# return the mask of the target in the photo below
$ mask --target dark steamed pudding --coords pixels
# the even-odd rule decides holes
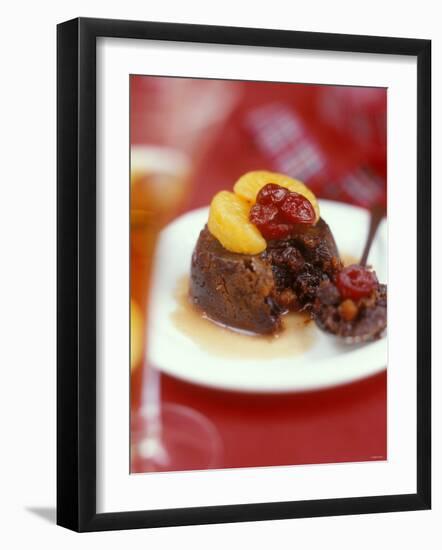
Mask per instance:
[[[231,252],[224,248],[205,226],[201,232],[193,253],[191,264],[190,295],[191,301],[213,320],[227,326],[259,334],[269,334],[277,332],[281,326],[281,316],[288,311],[310,310],[318,288],[321,282],[331,280],[342,267],[337,248],[332,233],[322,218],[315,225],[305,224],[298,224],[287,238],[268,241],[266,250],[256,255],[242,254]]]

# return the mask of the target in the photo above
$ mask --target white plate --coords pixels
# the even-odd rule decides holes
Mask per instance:
[[[320,389],[354,381],[385,369],[387,362],[387,336],[375,342],[356,346],[351,346],[340,343],[337,338],[323,333],[313,326],[314,344],[303,353],[294,357],[269,358],[262,360],[254,358],[217,356],[200,346],[178,329],[171,318],[177,307],[176,292],[178,281],[189,274],[191,255],[200,231],[207,221],[208,209],[202,208],[185,214],[172,222],[161,233],[156,253],[149,317],[148,356],[150,362],[165,373],[196,384],[222,389],[249,392],[293,392]],[[341,254],[359,257],[365,241],[369,220],[368,211],[341,203],[320,200],[321,215],[330,226]],[[369,259],[377,273],[380,281],[387,282],[387,225],[384,220],[378,231]]]

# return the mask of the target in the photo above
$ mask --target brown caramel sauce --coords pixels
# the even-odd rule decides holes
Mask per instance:
[[[177,305],[176,309],[171,315],[172,322],[177,329],[192,340],[195,344],[209,352],[218,356],[231,357],[240,357],[244,359],[268,359],[297,356],[305,352],[313,345],[315,338],[315,326],[306,313],[290,313],[285,315],[282,320],[283,328],[278,334],[269,336],[265,335],[257,335],[239,331],[219,324],[211,320],[200,310],[189,301],[189,278],[186,276],[179,280],[175,294]]]

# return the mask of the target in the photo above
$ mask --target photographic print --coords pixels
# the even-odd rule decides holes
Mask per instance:
[[[168,23],[79,18],[57,25],[57,524],[79,532],[421,510],[431,508],[431,44],[429,40]],[[407,262],[404,270],[403,245],[407,236]]]
[[[131,473],[302,465],[387,460],[387,88],[130,75],[130,267]]]

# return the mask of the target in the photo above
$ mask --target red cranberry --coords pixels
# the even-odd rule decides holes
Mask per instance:
[[[269,183],[264,186],[259,192],[255,201],[260,204],[271,204],[278,205],[282,203],[289,193],[289,190],[283,187],[273,183]]]
[[[311,203],[303,196],[294,192],[290,192],[283,202],[280,207],[282,216],[286,219],[287,222],[294,224],[312,224],[315,220],[315,212]]]
[[[291,233],[292,227],[285,223],[279,223],[270,223],[263,226],[259,227],[260,231],[266,240],[277,240],[282,239],[286,237]]]
[[[362,266],[354,264],[346,267],[337,275],[336,284],[343,298],[359,299],[370,295],[378,283],[375,273]]]
[[[280,223],[279,216],[279,211],[275,204],[262,204],[256,203],[251,209],[249,216],[250,221],[257,226],[264,237],[269,240],[278,239],[282,238],[290,232],[290,228],[288,224],[284,223]]]
[[[257,226],[263,236],[268,240],[282,239],[288,236],[292,233],[295,224],[312,224],[315,220],[315,212],[310,202],[304,197],[296,192],[292,192],[285,188],[276,184],[270,183],[262,188],[257,195],[256,204],[251,208],[249,218],[251,222]]]
[[[250,210],[249,218],[254,224],[258,226],[263,224],[267,224],[278,219],[279,211],[276,205],[268,204],[262,204],[256,203]]]

